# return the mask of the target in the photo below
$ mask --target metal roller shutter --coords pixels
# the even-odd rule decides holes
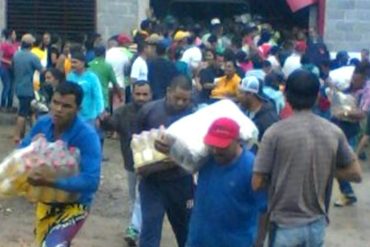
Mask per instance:
[[[57,33],[64,38],[69,38],[74,37],[83,33],[90,33],[96,31],[96,0],[7,0],[7,28],[14,29],[19,33],[31,32],[42,33],[46,31],[53,33]]]

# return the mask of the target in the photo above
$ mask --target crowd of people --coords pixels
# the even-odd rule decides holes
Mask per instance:
[[[361,181],[361,170],[357,157],[366,158],[363,152],[370,135],[370,120],[367,127],[361,125],[369,116],[370,91],[367,82],[370,72],[369,50],[363,48],[360,59],[349,59],[347,51],[338,52],[335,59],[331,61],[329,51],[314,29],[275,30],[269,23],[211,20],[208,27],[189,20],[180,24],[175,18],[169,17],[162,21],[147,19],[131,34],[116,34],[105,42],[99,34],[88,35],[79,41],[58,39],[46,32],[42,35],[24,34],[18,44],[15,30],[4,30],[0,47],[3,90],[1,96],[1,111],[14,112],[13,93],[18,97],[17,121],[13,141],[27,147],[35,136],[42,133],[50,142],[59,139],[81,150],[80,174],[74,177],[57,180],[33,175],[28,181],[36,186],[48,186],[82,194],[80,199],[73,204],[57,205],[38,204],[37,211],[36,238],[40,246],[68,246],[85,221],[98,186],[105,132],[110,131],[118,135],[127,176],[132,219],[124,234],[129,246],[160,247],[163,218],[167,214],[179,246],[195,247],[216,246],[262,246],[269,231],[269,246],[323,246],[333,180],[337,178],[343,195],[334,202],[335,206],[352,205],[358,200],[349,182]],[[210,157],[199,172],[196,186],[193,176],[178,166],[142,177],[135,174],[132,150],[130,146],[132,134],[169,125],[194,111],[200,106],[212,103],[222,99],[232,99],[259,129],[258,144],[249,149],[239,143],[239,125],[231,119],[221,118],[213,123],[204,139],[205,144],[210,148]],[[355,66],[350,87],[344,93],[356,97],[357,107],[333,115],[330,111],[330,99],[327,92],[332,88],[329,75],[330,71],[345,66]],[[168,155],[171,143],[165,138],[156,141],[155,146],[160,151]],[[35,124],[25,138],[27,120]]]

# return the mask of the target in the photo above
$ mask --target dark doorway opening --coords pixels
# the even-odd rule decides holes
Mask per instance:
[[[214,17],[217,17],[223,19],[232,17],[238,15],[248,13],[253,16],[257,15],[262,17],[262,20],[270,23],[277,28],[287,28],[289,29],[295,26],[306,28],[308,27],[309,19],[309,8],[303,9],[295,13],[292,13],[285,0],[212,0],[151,0],[151,4],[157,17],[163,18],[167,15],[171,15],[181,20],[190,17],[196,21],[207,21]]]

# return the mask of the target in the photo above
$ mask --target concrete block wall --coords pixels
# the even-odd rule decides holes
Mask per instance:
[[[6,0],[0,0],[0,29],[4,29],[6,26]]]
[[[106,39],[113,35],[124,32],[129,33],[133,29],[137,28],[141,20],[145,19],[145,9],[147,9],[149,5],[149,0],[97,0],[97,31]]]
[[[103,37],[107,38],[115,34],[123,32],[130,32],[130,30],[136,26],[137,11],[138,7],[137,1],[125,0],[97,0],[97,32],[103,35]]]
[[[357,52],[364,48],[370,49],[370,0],[327,0],[326,4],[325,33],[324,38],[330,50],[335,51],[344,50]]]

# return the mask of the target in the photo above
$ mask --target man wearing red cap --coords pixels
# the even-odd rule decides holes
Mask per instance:
[[[106,62],[112,65],[117,82],[119,86],[124,94],[128,95],[130,90],[129,77],[128,68],[130,67],[131,59],[133,58],[133,54],[129,51],[128,47],[132,42],[129,36],[124,34],[119,34],[116,39],[109,40],[111,47],[107,50],[106,55]],[[116,96],[111,94],[110,103],[114,102],[112,98]],[[122,100],[127,100],[128,97],[124,97],[126,98]]]
[[[266,206],[266,194],[257,192],[253,192],[251,185],[252,174],[254,159],[254,155],[241,146],[239,139],[239,125],[231,119],[227,118],[221,118],[214,121],[204,139],[205,144],[209,147],[211,156],[199,172],[198,186],[196,190],[194,206],[191,218],[187,243],[187,247],[211,246],[213,247],[236,246],[253,246],[257,235],[257,220],[260,213]]]

